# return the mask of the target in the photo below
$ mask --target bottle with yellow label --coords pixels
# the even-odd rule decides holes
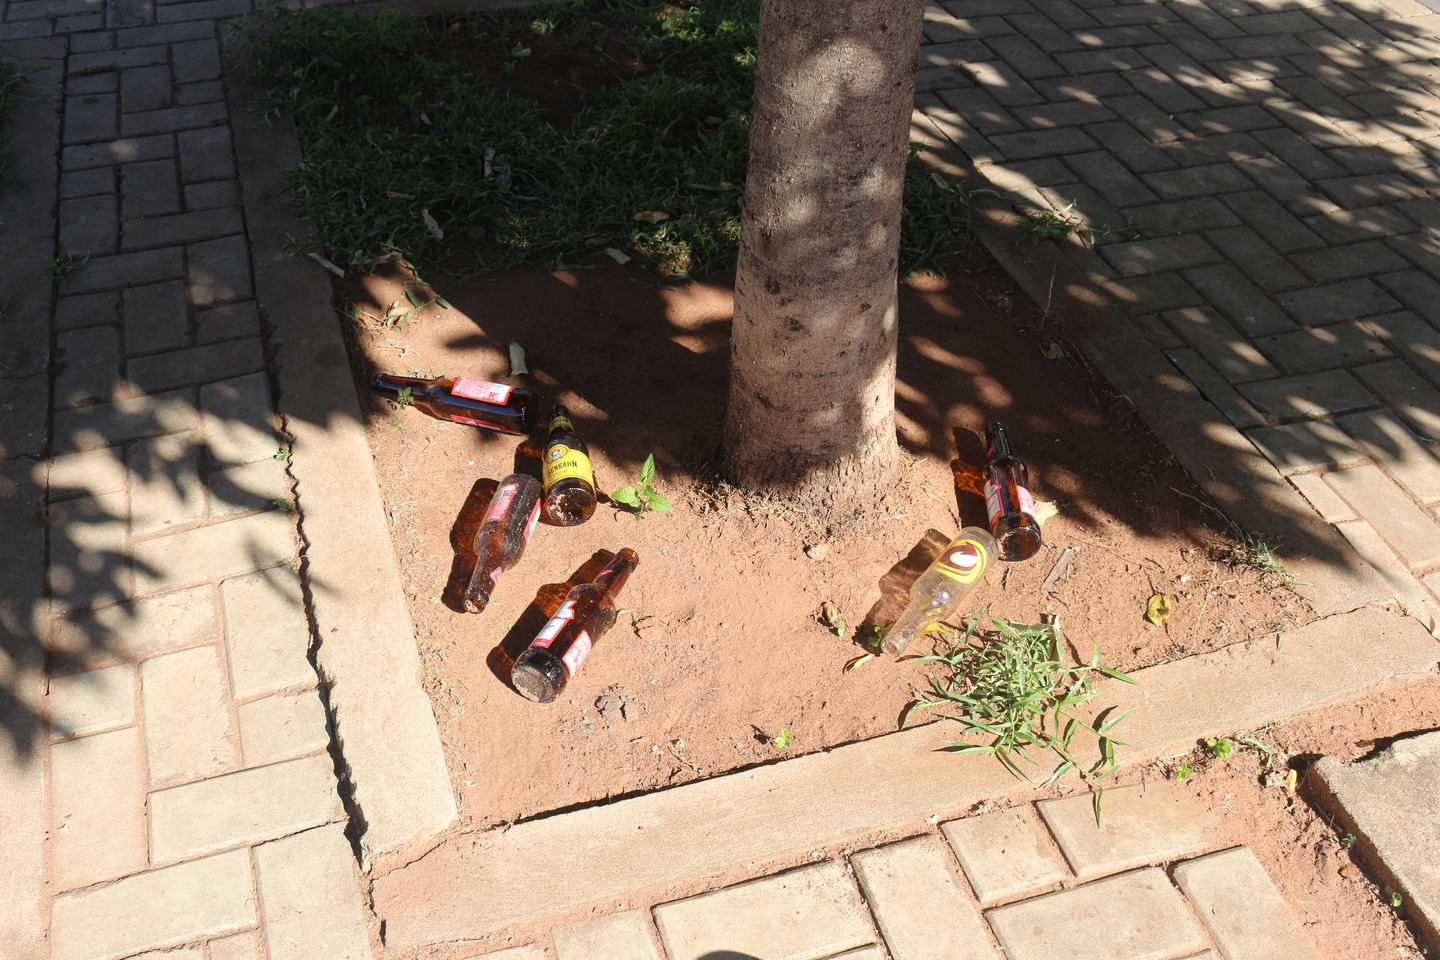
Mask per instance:
[[[586,445],[575,433],[568,411],[562,404],[557,403],[552,406],[548,441],[543,456],[543,480],[547,515],[556,524],[562,526],[578,525],[589,519],[596,507],[596,499],[593,470]]]
[[[989,532],[979,527],[965,527],[911,586],[909,604],[883,638],[882,647],[885,652],[898,656],[912,640],[925,634],[937,623],[954,613],[979,583],[996,552],[996,542]]]

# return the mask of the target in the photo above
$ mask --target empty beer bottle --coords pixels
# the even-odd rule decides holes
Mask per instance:
[[[413,407],[435,418],[518,435],[528,434],[533,425],[535,400],[531,391],[502,384],[466,377],[428,379],[383,374],[372,377],[372,386],[377,393],[400,404]]]
[[[567,408],[556,402],[551,409],[549,435],[543,459],[543,474],[546,513],[559,526],[571,526],[583,523],[593,514],[596,504],[593,469],[586,445],[575,433]]]
[[[536,479],[524,474],[512,474],[501,481],[475,535],[474,546],[476,565],[463,597],[465,609],[475,613],[482,612],[490,600],[492,592],[504,572],[520,560],[536,525],[541,505],[542,487]]]
[[[990,529],[998,544],[1000,557],[1007,561],[1025,560],[1034,555],[1042,545],[1040,524],[1036,518],[1034,499],[1028,487],[1028,472],[1023,462],[1012,454],[1004,427],[999,422],[991,422],[986,429],[987,451],[987,473],[984,490]]]
[[[887,653],[898,656],[912,640],[927,633],[934,625],[952,614],[978,584],[996,551],[996,541],[984,529],[966,526],[911,586],[909,603],[882,640],[882,647]]]
[[[545,703],[553,701],[571,678],[575,675],[597,641],[613,626],[618,614],[615,598],[638,563],[638,557],[631,548],[620,550],[592,583],[578,585],[570,591],[566,599],[512,667],[512,683],[517,691],[530,700]]]

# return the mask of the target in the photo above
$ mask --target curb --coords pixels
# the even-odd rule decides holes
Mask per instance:
[[[283,172],[301,160],[295,135],[268,125],[254,108],[255,96],[242,65],[226,57],[226,76],[257,294],[263,318],[270,324],[279,413],[294,452],[288,468],[295,480],[303,578],[313,631],[312,652],[332,723],[351,827],[364,866],[379,854],[437,834],[456,820],[457,808],[429,698],[421,686],[421,666],[341,330],[334,310],[329,275],[283,251],[287,241],[310,237],[312,227],[295,219],[284,204]]]

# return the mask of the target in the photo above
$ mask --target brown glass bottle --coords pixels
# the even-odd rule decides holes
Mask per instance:
[[[1042,542],[1040,525],[1035,516],[1034,499],[1028,487],[1028,471],[1023,462],[1011,452],[1004,427],[999,422],[991,422],[986,429],[987,453],[986,477],[984,489],[990,530],[997,543],[1001,560],[1018,561],[1030,558],[1040,549]]]
[[[391,401],[402,402],[436,418],[516,435],[528,434],[533,425],[535,401],[532,391],[468,377],[430,379],[379,374],[370,381],[374,390]],[[409,388],[408,399],[401,401],[401,392]]]
[[[570,591],[565,601],[514,664],[512,671],[512,683],[517,691],[530,700],[545,703],[553,701],[577,672],[594,645],[613,625],[618,613],[615,597],[638,564],[638,557],[632,549],[624,547],[596,577],[594,582],[577,586]]]
[[[566,407],[555,402],[550,413],[549,437],[543,459],[543,474],[546,513],[559,526],[573,526],[584,522],[594,513],[596,502],[593,469],[585,443],[576,435]]]
[[[474,546],[476,565],[463,597],[464,605],[468,611],[478,613],[483,611],[503,573],[519,561],[538,521],[542,488],[536,478],[523,474],[512,474],[501,481],[475,535]]]

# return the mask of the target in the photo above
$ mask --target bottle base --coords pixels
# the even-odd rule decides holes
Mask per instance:
[[[516,663],[512,669],[511,678],[512,685],[526,699],[540,703],[549,703],[556,699],[560,690],[555,687],[543,671],[527,664]]]

